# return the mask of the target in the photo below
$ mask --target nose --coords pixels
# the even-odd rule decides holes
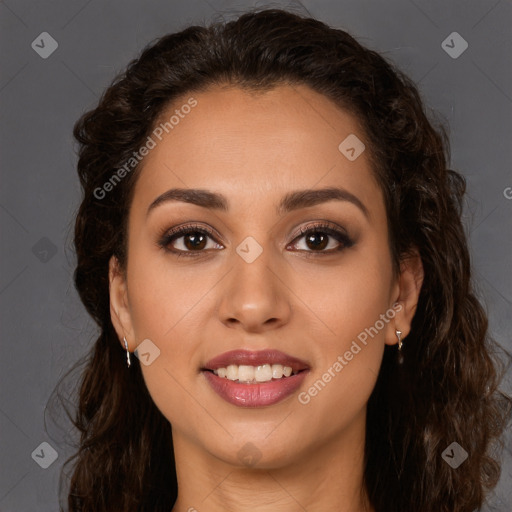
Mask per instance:
[[[223,284],[218,312],[220,321],[230,328],[237,328],[249,332],[263,332],[280,327],[289,322],[292,310],[290,302],[291,294],[290,290],[286,285],[286,263],[282,263],[283,267],[279,266],[276,261],[271,261],[271,250],[263,250],[259,257],[249,263],[235,253],[233,268],[226,277]]]

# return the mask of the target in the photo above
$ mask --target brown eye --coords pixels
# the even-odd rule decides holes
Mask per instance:
[[[179,255],[190,253],[198,253],[205,252],[205,249],[223,247],[214,242],[214,236],[213,232],[203,227],[184,226],[179,228],[172,230],[164,235],[158,242],[159,246],[168,251],[176,253]],[[209,240],[213,242],[213,247],[208,247]]]
[[[300,233],[302,234],[294,240],[304,239],[304,243],[305,247],[296,250],[310,252],[321,254],[329,254],[340,251],[353,245],[353,242],[346,233],[333,228],[328,225],[317,225],[307,228],[301,228]],[[293,245],[297,245],[296,241]]]
[[[314,232],[305,236],[305,242],[310,249],[317,250],[322,250],[326,248],[328,244],[330,236],[319,232]]]
[[[205,249],[206,243],[208,236],[200,232],[191,232],[182,236],[184,240],[183,244],[188,250],[192,250]]]

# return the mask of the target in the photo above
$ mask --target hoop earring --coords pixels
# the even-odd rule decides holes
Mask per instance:
[[[131,364],[130,357],[130,353],[128,349],[128,344],[126,339],[124,336],[124,343],[126,350],[127,364],[128,368],[129,368]]]

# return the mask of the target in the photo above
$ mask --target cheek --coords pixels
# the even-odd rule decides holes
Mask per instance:
[[[175,334],[184,325],[190,322],[191,317],[197,319],[202,306],[201,302],[206,292],[214,287],[216,280],[212,273],[205,273],[193,264],[187,265],[177,265],[176,260],[167,255],[146,252],[132,258],[131,265],[128,269],[130,308],[134,328],[138,339],[147,338],[158,340],[162,343],[171,343],[176,339]],[[188,336],[189,340],[193,341],[193,336]],[[176,348],[182,345],[178,343]]]
[[[175,259],[163,254],[141,250],[132,252],[128,267],[128,286],[131,317],[137,343],[148,338],[158,348],[159,356],[149,365],[140,364],[146,385],[153,400],[163,415],[178,428],[183,421],[183,428],[197,424],[198,429],[204,421],[205,410],[201,406],[203,399],[194,386],[198,375],[198,355],[205,340],[204,332],[208,332],[208,322],[212,318],[211,297],[208,292],[213,290],[222,273],[211,270],[200,270],[201,264],[177,264]]]
[[[370,251],[353,252],[334,272],[318,273],[310,282],[307,304],[322,321],[317,323],[321,328],[316,335],[312,332],[312,343],[315,347],[316,361],[315,371],[309,377],[301,402],[309,408],[311,414],[323,416],[328,424],[329,410],[337,409],[337,422],[345,423],[364,407],[375,385],[382,360],[386,333],[393,325],[394,310],[389,315],[392,277],[391,260],[383,257],[384,251]],[[305,286],[301,292],[303,297],[306,292]]]
[[[361,295],[355,295],[338,309],[333,308],[327,318],[337,336],[317,337],[316,341],[317,363],[297,398],[298,402],[303,406],[304,417],[315,417],[322,426],[322,436],[327,437],[335,434],[350,424],[361,415],[375,386],[383,356],[385,328],[381,330],[373,330],[376,322],[385,310],[384,301],[377,301],[374,297],[361,304]],[[315,432],[309,432],[313,438]]]
[[[325,353],[332,354],[332,350],[341,350],[348,343],[366,329],[371,327],[390,307],[392,276],[391,258],[387,256],[387,246],[378,239],[365,241],[361,247],[347,250],[334,265],[316,265],[298,260],[293,263],[293,292],[302,300],[304,315],[309,310],[308,314],[324,333],[314,342],[325,343]]]

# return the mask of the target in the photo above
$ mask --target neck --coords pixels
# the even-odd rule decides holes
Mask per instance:
[[[300,510],[320,510],[324,512],[374,512],[363,489],[365,414],[352,425],[326,442],[310,448],[308,452],[289,459],[286,464],[267,464],[262,468],[250,468],[233,465],[214,457],[178,432],[173,432],[173,437],[179,494],[172,512],[215,512],[219,511],[228,512],[288,512]]]

